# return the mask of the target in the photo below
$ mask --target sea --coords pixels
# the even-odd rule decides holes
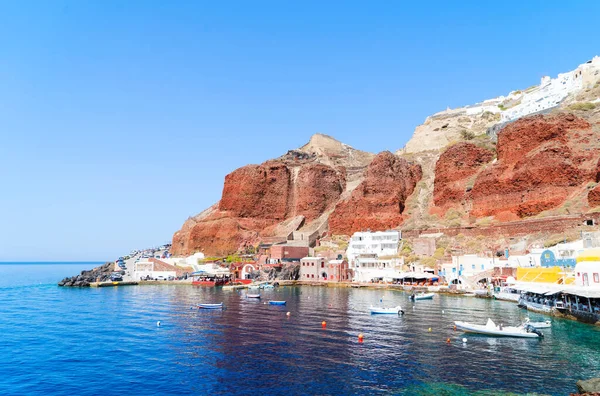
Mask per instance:
[[[217,288],[176,285],[126,286],[110,288],[61,288],[56,282],[102,263],[1,263],[0,271],[0,395],[254,395],[567,395],[576,391],[576,380],[600,376],[600,328],[572,321],[552,318],[552,329],[543,329],[544,339],[514,339],[467,335],[453,329],[453,321],[460,320],[484,324],[488,318],[506,325],[517,325],[529,316],[534,322],[549,318],[520,310],[514,303],[468,297],[437,295],[430,301],[411,302],[407,293],[400,291],[307,286],[283,287],[263,291],[261,300],[246,299],[244,291],[227,291]],[[405,315],[370,315],[369,305],[384,306],[402,305]],[[216,311],[196,309],[196,304],[224,302],[225,309]],[[270,299],[287,301],[287,306],[272,306],[264,303]],[[358,343],[358,334],[363,334],[364,342]]]

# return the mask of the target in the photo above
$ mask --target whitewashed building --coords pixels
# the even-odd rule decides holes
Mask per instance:
[[[351,267],[353,271],[353,282],[362,282],[383,281],[390,282],[395,279],[399,279],[403,277],[403,272],[404,258],[380,259],[376,257],[359,257],[355,258]]]
[[[401,238],[401,232],[396,230],[393,231],[363,232],[357,232],[352,236],[346,253],[349,263],[353,263],[356,258],[362,255],[376,255],[377,257],[398,255],[398,245]]]

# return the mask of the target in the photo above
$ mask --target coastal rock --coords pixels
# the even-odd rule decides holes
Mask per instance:
[[[441,154],[435,166],[435,176],[433,201],[435,206],[444,207],[459,205],[464,201],[477,173],[494,158],[494,153],[487,149],[483,148],[471,143],[462,142],[453,145]]]
[[[58,283],[59,286],[70,287],[89,287],[91,282],[102,281],[106,281],[110,279],[110,276],[114,270],[114,263],[108,262],[100,266],[95,268],[91,270],[86,270],[82,271],[79,275],[74,276],[65,278]]]
[[[310,221],[317,218],[330,208],[337,203],[341,195],[345,188],[345,173],[323,164],[310,164],[300,168],[296,181],[296,201],[294,213],[305,217],[306,221]]]
[[[357,231],[369,229],[374,230],[384,230],[396,227],[402,224],[405,200],[411,195],[422,175],[420,166],[412,163],[387,151],[378,154],[368,167],[365,178],[353,192],[348,200],[339,203],[329,218],[329,228],[332,234],[350,235]]]
[[[576,386],[577,384],[578,392],[581,394],[587,394],[600,393],[600,378],[591,378],[593,379],[585,380],[581,380],[577,381]]]
[[[521,218],[535,215],[543,211],[560,206],[582,185],[595,179],[597,160],[600,152],[598,148],[588,146],[593,134],[590,123],[580,118],[565,113],[551,116],[538,115],[521,119],[507,126],[499,133],[497,146],[498,160],[478,175],[472,190],[473,209],[471,214],[477,217],[512,214]]]

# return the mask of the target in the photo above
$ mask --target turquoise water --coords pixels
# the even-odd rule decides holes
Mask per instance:
[[[3,300],[0,315],[0,394],[64,394],[87,395],[128,393],[150,395],[194,394],[367,394],[434,395],[489,395],[503,392],[563,395],[576,391],[575,383],[578,379],[600,376],[600,329],[575,322],[556,319],[543,340],[490,338],[453,332],[452,321],[463,320],[484,323],[488,317],[505,324],[517,324],[528,315],[509,302],[436,295],[433,301],[409,302],[407,294],[393,291],[310,287],[288,287],[263,292],[263,297],[288,300],[287,307],[271,306],[245,298],[237,292],[188,286],[131,286],[127,287],[75,289],[56,287],[57,280],[93,266],[89,264],[16,265],[0,264],[0,292]],[[370,316],[368,306],[381,300],[388,306],[403,305],[405,316]],[[222,302],[227,305],[225,311],[200,311],[189,308],[198,302]],[[357,343],[358,333],[364,333],[364,344]],[[532,320],[545,319],[540,315],[530,314]],[[325,329],[320,326],[323,319],[328,323]]]

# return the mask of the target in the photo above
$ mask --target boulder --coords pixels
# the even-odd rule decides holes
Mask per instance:
[[[585,380],[580,380],[576,383],[578,390],[580,394],[593,393],[600,393],[600,378],[591,378],[593,379]]]

